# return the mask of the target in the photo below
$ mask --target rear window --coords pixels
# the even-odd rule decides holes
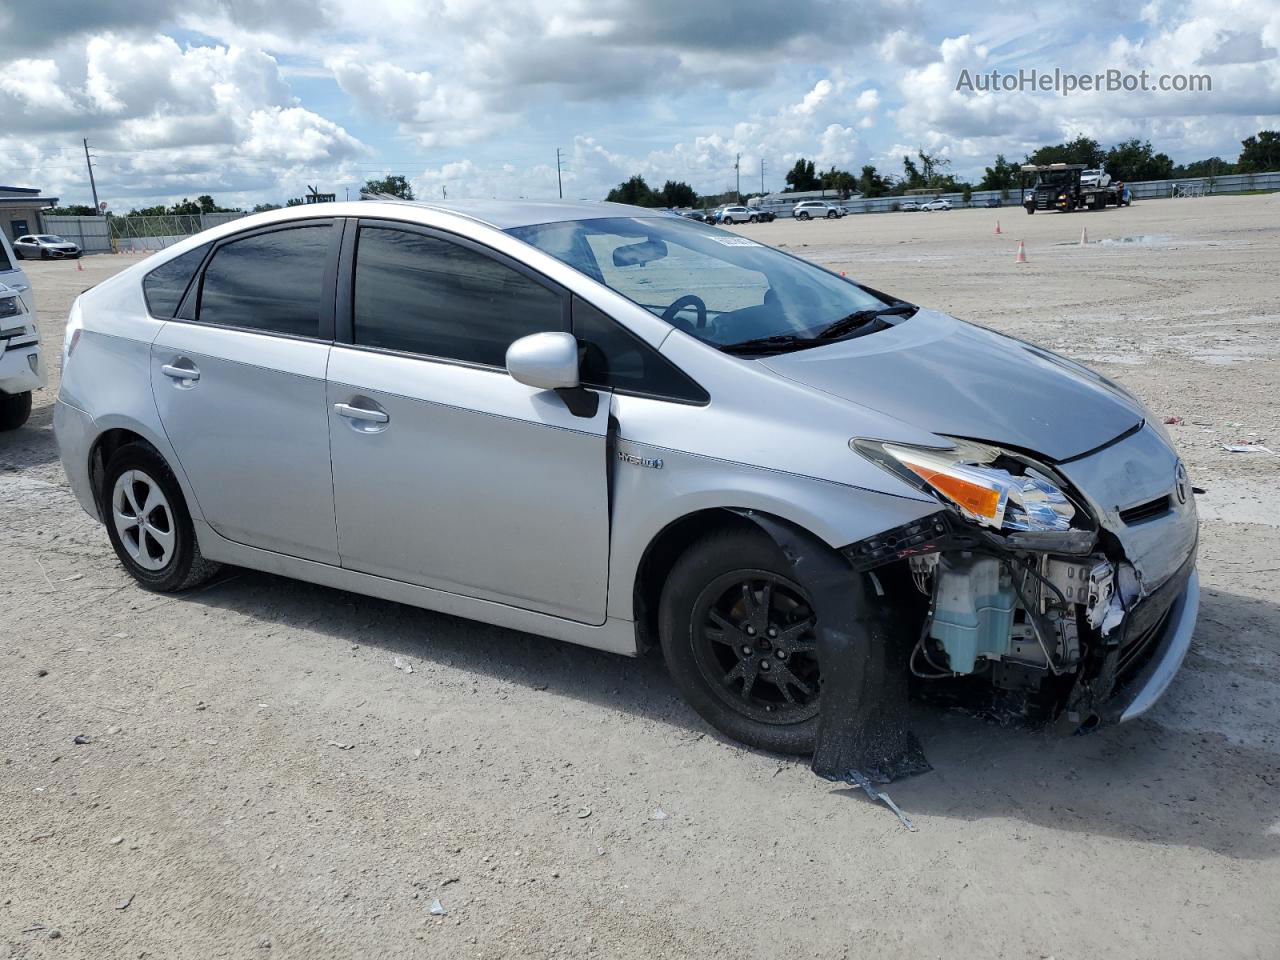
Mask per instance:
[[[169,319],[174,316],[192,277],[202,262],[211,244],[204,244],[161,265],[148,273],[143,279],[143,291],[149,313],[159,319]]]

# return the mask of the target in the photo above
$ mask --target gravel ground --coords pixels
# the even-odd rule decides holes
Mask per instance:
[[[1191,654],[1167,697],[1147,719],[1082,738],[1054,739],[920,707],[916,723],[936,772],[892,786],[892,796],[920,828],[907,834],[885,808],[813,776],[804,765],[724,743],[677,698],[657,657],[631,660],[249,571],[230,570],[204,589],[175,599],[141,592],[116,564],[103,531],[79,510],[65,483],[50,428],[57,369],[27,428],[0,438],[0,957],[696,957],[1273,958],[1279,950],[1280,608],[1270,587],[1280,569],[1276,498],[1280,457],[1222,451],[1220,443],[1260,438],[1280,452],[1280,196],[1145,202],[1126,210],[1028,217],[1019,208],[869,216],[736,227],[899,295],[1032,340],[1097,366],[1185,424],[1169,427],[1201,487],[1203,607]],[[101,255],[81,263],[28,263],[52,368],[71,298],[132,259]],[[1030,262],[1012,262],[1021,236]]]

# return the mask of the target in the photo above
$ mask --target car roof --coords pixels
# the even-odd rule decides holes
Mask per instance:
[[[673,216],[667,210],[600,201],[580,200],[492,200],[477,199],[438,202],[416,201],[395,201],[459,215],[505,230],[517,227],[556,222],[619,217],[636,218],[656,218]]]

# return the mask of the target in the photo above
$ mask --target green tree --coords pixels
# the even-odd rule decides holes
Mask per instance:
[[[1224,175],[1236,172],[1236,165],[1216,156],[1209,158],[1175,166],[1172,173],[1172,177],[1211,177]]]
[[[668,180],[664,184],[661,191],[662,205],[668,207],[680,208],[697,206],[698,196],[691,186],[684,182]]]
[[[1018,171],[1016,166],[1007,162],[1004,154],[998,154],[993,165],[985,168],[984,175],[979,185],[979,189],[1008,191],[1016,184]]]
[[[866,197],[871,198],[883,196],[889,191],[889,185],[885,178],[881,176],[873,165],[864,165],[861,171],[861,175],[858,179],[858,189]]]
[[[256,213],[264,212],[279,209],[281,209],[281,205],[268,202],[255,204],[251,212]]]
[[[414,193],[406,178],[401,175],[389,175],[383,178],[375,178],[367,180],[362,190],[367,193],[374,193],[390,195],[405,200],[411,200],[415,199]],[[290,201],[289,205],[296,205]]]
[[[654,193],[641,175],[637,174],[610,190],[606,198],[607,201],[641,206],[654,207],[662,205],[662,195]]]
[[[829,170],[822,173],[820,177],[821,188],[837,192],[844,199],[857,188],[857,178],[847,171],[837,169],[833,165]]]
[[[902,180],[903,189],[918,189],[924,186],[924,179],[918,167],[909,156],[903,155],[903,166],[904,172]]]
[[[1107,152],[1104,163],[1106,170],[1114,180],[1134,182],[1139,181],[1168,179],[1172,176],[1174,167],[1172,160],[1165,153],[1154,153],[1151,143],[1134,138],[1115,145]]]
[[[60,216],[91,216],[96,215],[97,211],[91,206],[82,204],[73,204],[68,206],[56,207],[44,211],[45,215]]]
[[[813,161],[800,158],[796,162],[792,169],[785,175],[785,181],[788,185],[788,192],[797,192],[817,190],[821,187],[821,182],[815,173],[815,166]]]
[[[295,197],[286,199],[286,206],[291,207],[304,205],[305,202],[302,197]]]
[[[1280,170],[1280,132],[1265,130],[1242,141],[1242,149],[1237,162],[1237,171],[1243,173],[1251,173]]]
[[[1026,164],[1046,164],[1057,163],[1082,164],[1089,168],[1095,168],[1103,165],[1106,155],[1097,141],[1082,134],[1065,143],[1043,146],[1027,156]]]

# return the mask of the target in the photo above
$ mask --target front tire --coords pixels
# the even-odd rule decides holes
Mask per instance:
[[[821,684],[813,629],[817,617],[804,590],[791,577],[790,565],[770,537],[756,529],[734,529],[713,534],[693,544],[673,565],[659,604],[659,630],[664,657],[675,685],[702,718],[728,737],[755,748],[786,754],[812,754],[816,742]]]
[[[131,443],[120,447],[111,457],[104,472],[101,502],[110,541],[122,565],[144,589],[168,593],[187,589],[209,579],[221,565],[202,557],[180,485],[166,462],[152,447],[143,443]]]
[[[808,212],[803,211],[798,215],[798,219],[805,221],[809,220],[810,216]]]
[[[28,421],[32,407],[32,395],[31,391],[13,394],[0,391],[0,431],[10,431],[18,429]]]

